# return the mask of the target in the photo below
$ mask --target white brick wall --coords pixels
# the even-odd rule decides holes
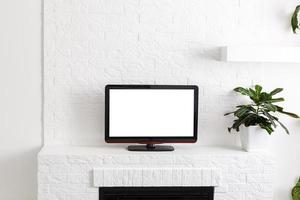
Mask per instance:
[[[299,35],[292,35],[289,26],[289,17],[299,1],[273,0],[146,0],[44,0],[44,134],[45,144],[64,144],[85,145],[103,144],[104,118],[104,85],[108,83],[131,83],[196,84],[200,87],[199,122],[199,140],[197,144],[235,144],[237,138],[233,134],[229,135],[226,128],[232,119],[223,117],[224,112],[231,110],[238,101],[231,91],[237,85],[247,86],[259,82],[269,90],[275,87],[285,87],[284,95],[288,101],[283,105],[289,110],[300,113],[298,90],[300,69],[298,65],[269,63],[230,63],[220,62],[220,47],[224,45],[300,45]],[[278,166],[276,181],[276,200],[288,199],[295,180],[299,175],[300,162],[290,152],[299,152],[299,123],[284,118],[283,120],[290,129],[290,136],[284,135],[280,128],[272,137],[272,151],[277,156]],[[239,182],[247,178],[242,175],[235,175]]]
[[[247,153],[238,149],[232,150],[228,148],[210,148],[204,147],[187,150],[177,147],[175,152],[167,153],[139,153],[129,152],[121,147],[115,149],[100,147],[44,147],[38,157],[38,200],[73,200],[73,198],[84,200],[98,200],[98,186],[151,186],[155,185],[170,186],[216,186],[215,200],[251,200],[255,199],[264,200],[272,199],[274,167],[273,158],[267,154],[261,153]]]
[[[199,127],[199,144],[235,144],[235,135],[228,135],[226,127],[230,119],[224,119],[223,114],[232,108],[239,101],[231,92],[232,88],[238,85],[243,85],[247,86],[261,81],[264,74],[264,67],[268,64],[230,63],[220,62],[220,47],[227,44],[277,44],[281,42],[280,38],[285,37],[284,44],[297,43],[297,38],[289,35],[289,30],[276,25],[276,31],[272,30],[272,24],[280,20],[276,13],[281,13],[283,8],[273,6],[275,1],[267,0],[234,0],[228,1],[218,0],[99,0],[44,0],[44,61],[45,99],[44,122],[45,134],[44,138],[46,144],[61,144],[90,145],[103,143],[104,122],[104,85],[110,83],[180,84],[196,84],[200,86]]]

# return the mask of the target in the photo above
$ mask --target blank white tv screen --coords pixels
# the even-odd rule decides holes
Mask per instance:
[[[193,137],[194,133],[194,89],[111,89],[109,95],[109,136],[112,137]]]

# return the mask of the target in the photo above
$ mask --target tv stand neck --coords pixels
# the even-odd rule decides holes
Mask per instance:
[[[147,145],[131,145],[127,147],[129,148],[126,148],[130,151],[174,151],[174,147],[173,146],[165,145],[145,144]]]

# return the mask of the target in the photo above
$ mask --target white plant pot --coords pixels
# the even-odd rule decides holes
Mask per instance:
[[[265,151],[268,149],[270,138],[271,136],[263,129],[257,126],[252,126],[248,127],[242,127],[240,131],[240,135],[241,143],[243,149],[249,152],[258,151]]]

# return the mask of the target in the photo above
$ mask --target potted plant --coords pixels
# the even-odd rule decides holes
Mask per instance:
[[[287,134],[289,134],[289,130],[287,128],[284,124],[280,122],[278,116],[275,116],[276,113],[283,114],[287,115],[294,118],[300,118],[296,114],[284,111],[283,107],[278,106],[274,103],[283,102],[285,98],[275,98],[274,96],[284,90],[281,88],[277,88],[269,93],[262,91],[262,87],[256,84],[254,88],[248,88],[238,87],[233,90],[238,93],[246,96],[250,98],[251,103],[243,105],[236,106],[236,110],[232,112],[226,113],[225,116],[232,114],[235,116],[235,119],[232,126],[228,128],[229,133],[233,129],[239,132],[241,127],[246,127],[241,133],[241,139],[242,147],[247,151],[252,151],[257,150],[264,149],[265,143],[269,135],[273,133],[275,128],[279,125],[284,129]]]
[[[293,200],[300,200],[300,177],[298,182],[292,190],[292,196]]]
[[[291,22],[291,26],[294,34],[298,33],[296,31],[296,29],[299,29],[299,24],[298,20],[300,8],[300,5],[298,5],[295,10],[292,16]]]

